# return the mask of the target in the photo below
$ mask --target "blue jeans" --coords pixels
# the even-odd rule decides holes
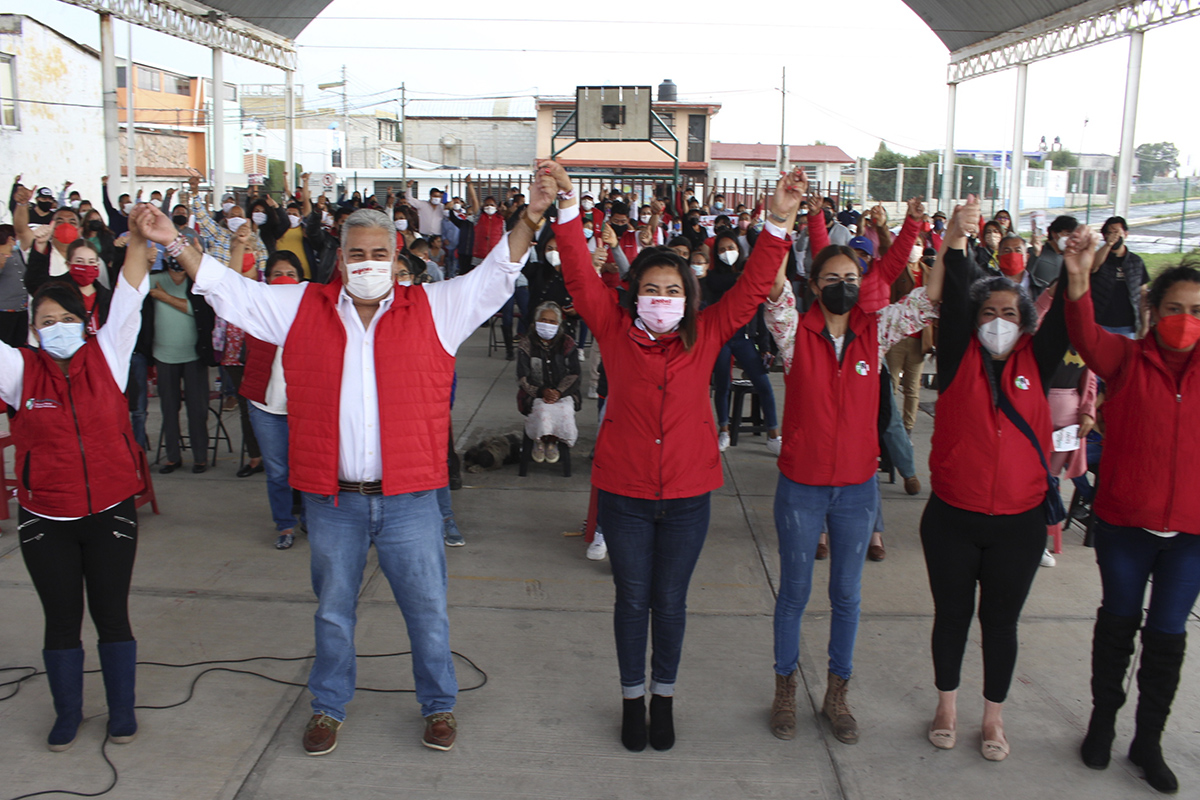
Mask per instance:
[[[1165,634],[1184,634],[1187,620],[1200,592],[1200,535],[1180,533],[1170,538],[1159,537],[1139,528],[1114,526],[1098,518],[1094,527],[1096,556],[1101,575],[1103,594],[1102,608],[1116,616],[1138,617],[1143,607],[1147,582],[1153,577],[1146,627]]]
[[[1136,339],[1136,326],[1100,326],[1109,332],[1123,336],[1130,339]]]
[[[451,492],[449,485],[436,489],[436,496],[439,513],[443,522],[454,519],[454,516],[451,497]]]
[[[578,335],[576,339],[576,343],[579,348],[587,348],[588,332],[588,328],[585,322],[581,317],[578,322]]]
[[[288,415],[277,415],[262,410],[250,403],[248,407],[250,421],[261,452],[267,480],[268,498],[272,516],[279,533],[296,527],[297,521],[293,513],[293,495],[289,484],[288,441]]]
[[[457,687],[449,640],[449,625],[446,603],[447,578],[441,522],[434,491],[388,496],[343,492],[337,495],[304,494],[310,548],[312,581],[319,605],[315,617],[316,654],[309,678],[313,712],[345,720],[345,707],[354,695],[356,675],[355,630],[357,601],[369,547],[374,544],[379,563],[405,619],[412,652],[415,689],[423,716],[454,710]]]
[[[673,695],[685,630],[687,588],[708,531],[711,496],[707,493],[689,498],[656,500],[634,498],[602,491],[598,491],[598,524],[603,530],[615,583],[614,630],[623,697],[642,697],[645,692],[645,663],[648,626],[652,617],[651,693],[666,696]]]
[[[529,302],[529,291],[527,286],[519,286],[514,289],[514,294],[504,304],[501,308],[503,326],[505,331],[511,331],[514,317],[514,303],[516,309],[520,311],[520,316],[517,323],[517,335],[524,335],[529,328],[529,315],[533,310],[528,308]]]
[[[915,460],[912,442],[903,425],[903,419],[896,403],[895,394],[891,389],[891,379],[885,371],[881,379],[887,382],[888,391],[884,392],[888,398],[890,405],[890,413],[889,422],[882,437],[893,465],[903,478],[909,478],[915,476]],[[882,369],[886,371],[886,364],[881,364]]]
[[[774,508],[781,564],[780,582],[774,618],[775,672],[787,676],[798,667],[801,619],[811,592],[813,565],[819,538],[824,524],[828,525],[830,557],[829,595],[832,610],[828,651],[829,671],[847,680],[853,673],[853,653],[860,612],[861,578],[877,502],[878,483],[872,479],[861,484],[838,487],[799,484],[780,474]]]
[[[768,376],[768,372],[757,349],[745,333],[739,330],[719,351],[714,368],[714,397],[718,426],[726,426],[729,422],[732,375],[731,370],[731,359],[735,357],[752,382],[758,394],[767,429],[778,429],[778,423],[773,389]]]
[[[146,431],[146,421],[148,405],[148,360],[145,355],[134,352],[131,357],[126,393],[128,400],[134,438],[138,445],[148,452],[148,439]]]

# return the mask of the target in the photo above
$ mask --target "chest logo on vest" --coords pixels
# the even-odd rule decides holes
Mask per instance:
[[[1028,378],[1022,375],[1018,375],[1015,379],[1014,383],[1017,388],[1021,390],[1029,390],[1031,387],[1031,383]]]
[[[869,373],[869,366],[865,361],[861,360],[855,365],[855,371],[861,376],[867,376]]]
[[[28,398],[25,405],[27,410],[42,409],[55,409],[60,407],[59,403],[53,400],[47,399],[42,399]]]

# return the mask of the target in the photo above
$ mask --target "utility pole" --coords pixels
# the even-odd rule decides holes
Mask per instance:
[[[127,139],[128,191],[131,201],[135,201],[137,176],[136,171],[135,116],[135,97],[136,71],[133,61],[133,43],[132,38],[133,24],[131,21],[128,25],[128,39],[126,81]]]
[[[406,134],[406,94],[405,83],[402,82],[401,89],[400,112],[401,137],[402,153],[402,163],[401,167],[402,175],[402,191],[407,191],[407,179],[406,181],[407,169]]]
[[[788,171],[789,163],[786,140],[786,66],[782,67],[781,88],[781,127],[780,144],[779,171],[780,175]]]
[[[349,127],[348,104],[348,89],[346,75],[346,68],[343,63],[341,75],[341,85],[343,98],[343,141],[342,145],[343,149],[343,168],[349,168],[349,140],[350,132]]]

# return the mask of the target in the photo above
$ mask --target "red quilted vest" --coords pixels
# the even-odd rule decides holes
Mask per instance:
[[[498,243],[505,232],[505,219],[498,213],[490,215],[481,213],[474,229],[474,249],[473,256],[479,258],[485,258]]]
[[[974,336],[949,387],[939,396],[930,459],[932,489],[942,500],[958,508],[979,513],[1010,515],[1028,511],[1043,502],[1047,488],[1046,472],[1033,445],[994,403],[981,345]],[[1019,341],[1004,367],[1000,388],[1038,437],[1044,453],[1053,453],[1050,410],[1028,334]]]
[[[277,347],[247,334],[245,337],[246,351],[244,371],[242,381],[239,387],[239,394],[249,400],[260,404],[266,402],[266,393],[269,383],[276,353]]]
[[[10,427],[16,449],[15,459],[19,505],[37,514],[56,517],[84,517],[117,504],[144,490],[144,457],[133,437],[127,400],[115,382],[99,344],[92,338],[71,359],[68,378],[47,354],[38,349],[20,348],[25,364],[21,401]]]
[[[396,287],[392,306],[377,319],[374,336],[375,368],[379,402],[383,494],[390,495],[434,490],[448,483],[447,451],[450,426],[450,400],[455,361],[439,341],[425,290],[419,286]],[[287,385],[290,484],[298,490],[325,495],[338,493],[339,413],[342,374],[347,338],[337,305],[342,283],[337,279],[328,284],[309,284],[284,346],[283,366]]]

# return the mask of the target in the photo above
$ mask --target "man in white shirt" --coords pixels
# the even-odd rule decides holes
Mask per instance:
[[[442,523],[434,491],[447,483],[446,443],[449,436],[449,401],[456,349],[511,296],[539,220],[556,195],[555,181],[546,175],[533,185],[532,201],[523,218],[476,269],[457,280],[407,287],[396,285],[393,273],[397,238],[392,221],[379,211],[358,210],[342,223],[337,275],[329,285],[269,285],[248,280],[182,243],[173,225],[157,211],[145,234],[177,258],[219,314],[258,339],[284,347],[284,369],[288,390],[290,483],[304,493],[314,589],[320,603],[315,616],[316,655],[309,679],[313,712],[303,738],[305,753],[316,756],[333,751],[355,684],[354,615],[368,548],[374,543],[380,565],[404,615],[412,650],[416,693],[426,722],[423,745],[446,751],[453,746],[457,728],[453,713],[457,689],[450,649]]]
[[[409,198],[408,202],[418,212],[420,233],[424,236],[438,235],[442,234],[443,221],[446,217],[448,212],[442,201],[442,191],[434,187],[429,193],[429,200],[425,201],[415,198]],[[406,188],[410,190],[413,182],[409,181]]]

